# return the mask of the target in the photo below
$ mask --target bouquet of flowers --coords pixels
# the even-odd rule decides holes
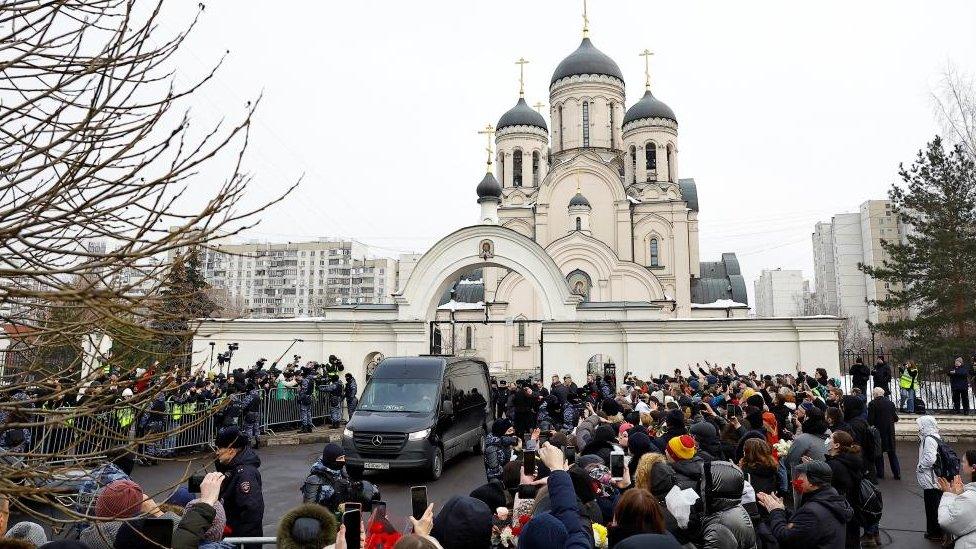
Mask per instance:
[[[595,547],[599,549],[606,549],[608,546],[607,528],[602,525],[597,523],[592,524],[594,538],[595,542]]]
[[[792,445],[792,440],[782,440],[782,439],[772,446],[780,456],[786,456],[788,453]]]

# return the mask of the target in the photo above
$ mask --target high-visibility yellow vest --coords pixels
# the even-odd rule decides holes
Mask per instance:
[[[172,418],[174,421],[178,421],[181,419],[183,412],[183,406],[179,404],[174,404],[172,411]]]
[[[130,426],[134,419],[134,412],[130,406],[125,406],[117,409],[117,418],[119,423],[121,427],[126,429]]]
[[[917,389],[918,385],[917,370],[915,376],[912,376],[907,369],[904,370],[899,379],[899,387],[906,390]]]

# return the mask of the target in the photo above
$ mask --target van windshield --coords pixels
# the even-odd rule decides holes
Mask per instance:
[[[387,411],[425,413],[429,413],[435,410],[440,390],[440,382],[428,379],[379,379],[373,378],[365,389],[359,404],[356,409],[367,411]]]

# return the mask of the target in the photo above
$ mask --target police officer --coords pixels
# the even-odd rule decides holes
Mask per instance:
[[[144,435],[152,441],[145,444],[145,448],[146,460],[145,465],[152,466],[158,463],[155,458],[161,457],[164,451],[164,440],[156,440],[159,434],[165,432],[165,420],[167,407],[164,392],[159,392],[151,402],[140,420]]]
[[[226,513],[227,523],[234,537],[258,537],[263,535],[264,504],[261,475],[258,469],[261,463],[259,456],[248,445],[247,436],[235,426],[221,428],[216,437],[216,470],[227,476],[221,487],[220,496]]]
[[[337,372],[327,370],[326,381],[319,389],[322,397],[327,399],[329,410],[329,420],[330,424],[333,429],[338,428],[342,417],[342,402],[344,393],[344,389]]]
[[[306,368],[302,368],[299,373],[297,379],[297,399],[299,412],[299,416],[301,423],[300,433],[311,433],[313,428],[311,411],[313,387],[311,372]]]
[[[251,447],[257,449],[259,445],[258,437],[260,434],[260,419],[261,389],[259,385],[255,382],[251,380],[248,392],[241,398],[241,408],[244,413],[243,432],[248,438]]]
[[[358,387],[356,381],[351,373],[346,373],[345,376],[346,381],[345,388],[345,395],[347,407],[347,413],[350,418],[358,405],[358,400],[357,396],[358,392]]]
[[[353,501],[353,482],[345,469],[345,456],[342,447],[334,443],[329,443],[324,447],[321,458],[312,465],[308,475],[301,489],[304,503],[314,503],[324,506],[332,512],[338,512],[340,504],[347,501]]]

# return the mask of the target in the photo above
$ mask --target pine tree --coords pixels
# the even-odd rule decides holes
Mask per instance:
[[[185,266],[186,272],[186,280],[190,293],[188,305],[190,316],[194,318],[207,318],[212,317],[219,307],[213,298],[209,295],[208,291],[211,287],[206,281],[203,275],[199,252],[198,248],[194,247],[190,249],[187,255]]]
[[[871,301],[882,310],[892,313],[892,319],[875,325],[877,331],[907,342],[915,356],[933,359],[972,351],[972,337],[976,332],[976,241],[976,161],[958,144],[947,153],[940,138],[936,137],[918,156],[910,168],[899,167],[900,183],[894,183],[888,194],[894,211],[908,230],[902,242],[884,241],[882,246],[888,257],[881,265],[858,266],[868,275],[887,284],[890,294],[884,299]]]
[[[182,365],[187,363],[191,333],[189,321],[192,316],[189,304],[189,299],[193,292],[188,280],[186,264],[182,255],[177,255],[169,268],[160,288],[159,303],[155,310],[152,326],[154,334],[156,353],[175,364]]]

